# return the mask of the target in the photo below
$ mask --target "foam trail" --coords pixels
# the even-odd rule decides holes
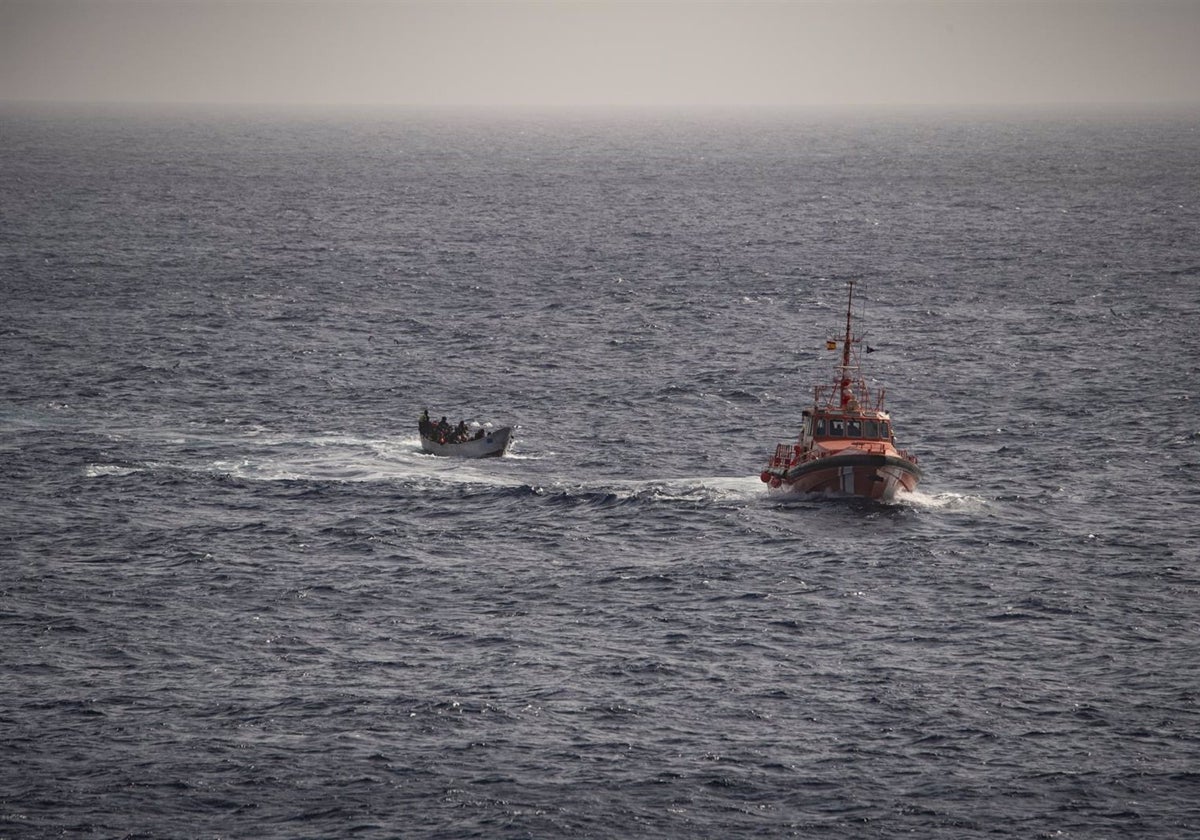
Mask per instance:
[[[946,492],[931,494],[918,490],[899,493],[896,498],[897,503],[917,508],[940,510],[979,510],[986,507],[986,501],[981,497],[951,492]]]
[[[257,427],[231,435],[200,433],[178,440],[178,432],[169,436],[174,445],[220,448],[201,464],[157,464],[161,467],[221,474],[249,481],[407,482],[509,488],[526,486],[554,488],[569,493],[609,493],[626,498],[648,494],[663,500],[749,501],[763,494],[758,476],[700,476],[636,478],[626,479],[597,476],[575,476],[573,481],[554,470],[555,453],[542,453],[476,461],[440,457],[425,453],[416,434],[393,437],[361,436],[333,431],[299,435]],[[88,477],[123,473],[94,464]],[[160,430],[147,430],[146,438],[161,436]]]
[[[608,493],[627,498],[642,495],[651,495],[664,500],[694,501],[699,498],[717,501],[730,501],[749,500],[761,493],[761,484],[757,477],[731,476],[704,476],[699,477],[630,479],[607,479],[603,478],[570,484],[555,482],[557,486],[569,492],[593,492]]]

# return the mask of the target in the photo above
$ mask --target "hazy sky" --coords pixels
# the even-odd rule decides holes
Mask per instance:
[[[1200,0],[517,0],[0,0],[0,100],[475,105],[803,105],[858,104],[1200,103]]]

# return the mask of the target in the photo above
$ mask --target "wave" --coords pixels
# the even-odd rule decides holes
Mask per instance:
[[[910,492],[902,492],[897,495],[896,504],[904,505],[916,508],[935,510],[973,512],[978,512],[987,508],[988,503],[985,497],[953,492],[943,492],[932,494],[917,490]]]
[[[110,476],[125,476],[143,471],[145,467],[140,467],[112,464],[87,464],[84,469],[84,475],[89,478],[96,478]]]
[[[531,494],[555,500],[560,503],[575,503],[612,505],[630,503],[744,504],[764,496],[758,476],[702,476],[667,479],[640,479],[616,480],[599,477],[594,481],[574,482],[557,482],[530,487]]]

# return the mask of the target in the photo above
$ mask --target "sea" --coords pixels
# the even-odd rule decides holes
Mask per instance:
[[[1156,110],[487,111],[4,105],[0,126],[0,837],[207,838],[1200,838],[1200,112]],[[830,383],[851,280],[867,381],[885,389],[900,446],[918,455],[925,475],[917,492],[890,503],[771,495],[758,476],[777,443],[793,440],[815,384]],[[416,429],[422,412],[516,429],[507,458],[468,462],[423,454]]]

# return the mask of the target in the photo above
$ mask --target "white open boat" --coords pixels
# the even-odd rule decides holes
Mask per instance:
[[[437,440],[427,437],[423,429],[420,435],[421,446],[424,451],[433,455],[473,459],[501,457],[506,453],[512,441],[513,428],[508,426],[495,429],[483,429],[468,439],[455,441],[451,439]]]

